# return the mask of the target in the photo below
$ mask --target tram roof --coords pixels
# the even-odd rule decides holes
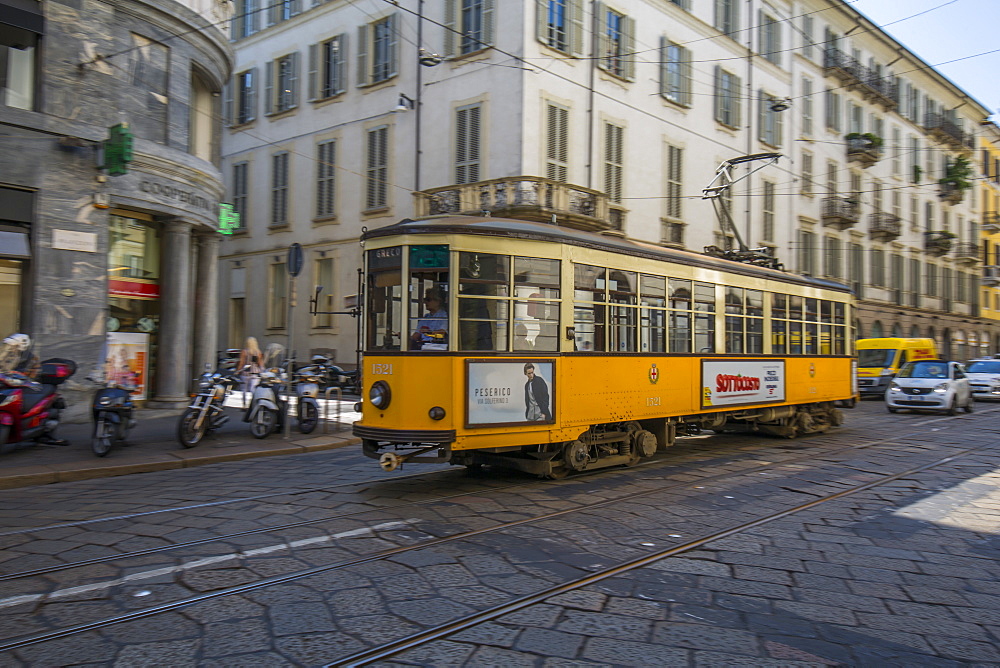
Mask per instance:
[[[632,240],[543,223],[505,218],[468,216],[442,215],[403,220],[392,225],[364,231],[361,239],[366,239],[403,234],[467,234],[553,242],[614,252],[661,261],[667,261],[716,270],[766,278],[844,292],[852,292],[844,283],[746,264],[684,250],[663,247]]]

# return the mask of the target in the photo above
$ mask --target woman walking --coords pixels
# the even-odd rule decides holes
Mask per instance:
[[[248,392],[252,394],[252,392],[259,380],[259,375],[263,368],[263,355],[255,337],[249,336],[246,340],[245,346],[241,352],[238,364],[238,368],[243,380],[242,388],[243,398],[243,406],[246,407],[246,396]]]

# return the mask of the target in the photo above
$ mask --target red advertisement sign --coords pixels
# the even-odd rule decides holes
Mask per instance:
[[[125,297],[156,298],[160,298],[159,284],[118,279],[109,279],[108,290],[110,296]]]

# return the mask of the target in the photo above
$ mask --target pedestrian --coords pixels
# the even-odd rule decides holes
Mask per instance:
[[[248,392],[252,393],[259,380],[259,375],[263,369],[263,354],[255,337],[251,336],[246,339],[245,345],[240,354],[238,365],[238,369],[242,379],[242,398],[243,406],[246,407],[246,396]]]

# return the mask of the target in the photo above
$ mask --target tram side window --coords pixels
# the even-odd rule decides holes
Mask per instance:
[[[715,353],[716,338],[715,331],[716,292],[715,284],[694,282],[694,343],[696,351],[702,353]]]
[[[845,304],[812,298],[804,298],[792,295],[773,294],[771,315],[772,354],[846,354],[847,346],[847,312]]]
[[[600,267],[578,264],[574,264],[574,325],[576,350],[585,351],[606,351],[606,301],[607,269]]]
[[[633,272],[614,270],[609,270],[608,281],[608,294],[610,321],[608,330],[609,338],[609,351],[626,352],[636,352],[637,338],[636,339],[638,314],[637,303],[637,274]]]
[[[640,351],[645,352],[667,352],[666,330],[666,279],[662,277],[643,274],[640,277],[640,325],[639,329],[640,341]]]
[[[763,352],[763,295],[761,291],[726,286],[725,293],[726,352],[736,353],[759,354]]]
[[[402,331],[404,324],[402,316],[402,276],[401,271],[402,251],[400,247],[368,250],[367,302],[365,314],[367,335],[366,348],[372,351],[398,351],[401,347]]]
[[[715,352],[715,284],[695,282],[689,280],[670,278],[669,283],[669,330],[670,352],[693,352],[710,353]]]
[[[788,315],[787,306],[787,295],[776,293],[772,295],[771,324],[771,353],[777,355],[783,355],[788,353],[788,343],[787,320]]]
[[[514,257],[514,327],[512,347],[514,351],[531,351],[554,352],[558,350],[560,282],[560,262],[556,260],[526,257]]]
[[[458,306],[459,326],[459,349],[467,351],[508,351],[508,324],[510,320],[510,255],[461,252],[459,256]]]
[[[409,263],[408,348],[412,350],[431,351],[448,349],[449,338],[448,293],[450,258],[448,245],[420,245],[409,247]]]
[[[672,278],[669,282],[669,330],[670,352],[691,352],[692,320],[692,281]]]

